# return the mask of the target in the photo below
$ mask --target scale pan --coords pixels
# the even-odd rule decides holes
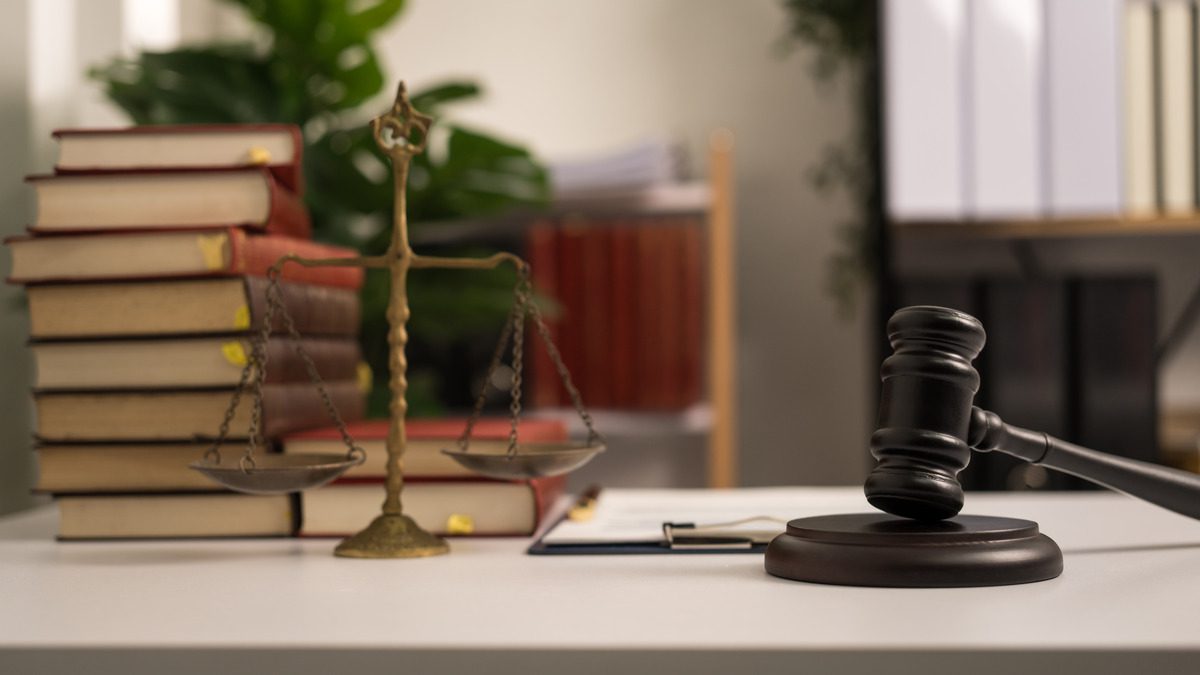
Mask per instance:
[[[225,456],[220,463],[205,459],[191,463],[189,467],[204,474],[213,481],[234,491],[253,494],[278,494],[295,492],[321,486],[335,479],[362,461],[362,456],[349,458],[344,454],[275,454],[259,455],[255,457],[253,466],[243,469],[241,465],[242,455],[234,457]]]
[[[606,448],[604,444],[562,443],[530,443],[517,445],[515,453],[510,456],[506,448],[502,447],[479,451],[468,451],[444,449],[440,451],[473,472],[487,477],[507,480],[526,479],[564,474],[581,467]]]

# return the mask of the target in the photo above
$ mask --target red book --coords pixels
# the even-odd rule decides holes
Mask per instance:
[[[407,481],[402,492],[404,512],[424,528],[437,534],[456,536],[528,536],[534,533],[564,490],[566,476],[557,476],[526,481]],[[301,494],[302,518],[299,537],[344,537],[359,531],[379,515],[384,492],[381,480],[367,482],[340,481],[318,489],[307,491]]]
[[[580,372],[578,383],[584,405],[595,408],[612,407],[610,333],[610,306],[612,274],[611,267],[611,227],[601,221],[585,229],[583,234],[582,285],[582,297],[576,317],[582,331],[581,347],[583,368]]]
[[[704,347],[706,294],[703,231],[703,223],[698,219],[689,219],[682,225],[683,235],[683,296],[681,300],[682,339],[680,353],[682,358],[680,392],[682,397],[679,401],[680,406],[688,406],[702,399],[704,392]]]
[[[638,232],[638,275],[641,300],[638,307],[639,338],[638,343],[638,371],[640,375],[638,391],[638,407],[642,409],[664,409],[669,407],[671,369],[667,362],[678,345],[673,342],[672,322],[676,307],[672,307],[671,272],[674,266],[670,260],[671,238],[660,217],[640,221]]]
[[[294,193],[282,186],[270,170],[256,167],[232,169],[133,171],[27,177],[35,189],[38,204],[37,217],[29,229],[37,234],[49,234],[133,230],[166,230],[223,228],[236,226],[304,239],[311,237],[311,225],[305,205]]]
[[[638,260],[637,228],[631,223],[623,221],[614,224],[611,233],[610,262],[611,274],[611,293],[609,299],[609,368],[613,406],[620,408],[637,407],[639,380],[637,373],[638,351],[638,315],[641,298],[637,274]]]
[[[209,125],[151,125],[110,129],[61,129],[52,133],[59,145],[59,157],[54,170],[59,174],[107,171],[155,171],[165,169],[203,169],[250,166],[263,166],[271,170],[283,185],[296,194],[303,194],[303,176],[301,165],[303,145],[300,128],[287,124],[213,124]]]
[[[4,242],[11,248],[13,263],[9,283],[23,283],[247,275],[261,277],[285,254],[294,254],[307,258],[348,258],[358,255],[354,250],[283,236],[250,234],[235,227],[221,230],[197,230],[111,233],[44,237],[13,237]],[[307,267],[288,263],[282,270],[282,278],[294,282],[353,289],[361,288],[364,274],[362,267]]]
[[[442,449],[456,448],[456,442],[466,425],[466,418],[417,419],[406,420],[407,443],[402,468],[405,477],[428,479],[459,479],[477,477],[452,459],[441,453]],[[386,476],[386,441],[391,423],[387,420],[367,420],[348,425],[348,432],[357,445],[366,451],[366,461],[345,473],[346,479],[376,479]],[[319,454],[340,452],[344,449],[339,431],[331,426],[286,436],[283,441],[283,452],[294,454]],[[512,422],[506,418],[485,418],[478,421],[473,431],[470,449],[480,451],[495,451],[506,448]],[[561,421],[531,419],[520,421],[519,440],[524,443],[561,442],[567,440],[567,429]]]
[[[557,234],[554,224],[549,221],[540,221],[531,225],[526,236],[526,250],[530,265],[533,285],[536,294],[557,303]],[[527,339],[527,362],[529,369],[529,376],[532,383],[531,400],[535,407],[556,407],[564,404],[560,396],[559,378],[547,349],[539,336],[532,336]],[[547,317],[547,328],[552,340],[558,341],[558,321]],[[542,307],[544,315],[547,308]]]
[[[584,261],[585,257],[585,227],[577,223],[567,223],[562,226],[558,234],[557,300],[560,306],[560,315],[557,321],[557,345],[567,369],[571,373],[577,388],[586,389],[587,374],[584,369],[584,338],[583,315],[585,311]],[[559,385],[559,399],[565,404],[569,404],[569,398],[564,388]]]

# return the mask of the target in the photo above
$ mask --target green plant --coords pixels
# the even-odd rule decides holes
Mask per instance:
[[[396,18],[405,6],[404,0],[379,0],[365,7],[353,0],[225,0],[242,8],[266,37],[259,43],[203,45],[114,59],[89,71],[110,99],[139,124],[284,122],[303,129],[307,199],[317,239],[357,248],[367,254],[380,254],[389,243],[393,200],[390,169],[364,122],[375,112],[359,110],[389,86],[371,42],[375,33]],[[408,212],[414,234],[440,220],[491,215],[519,205],[543,205],[549,194],[546,171],[524,147],[443,120],[435,128],[429,151],[413,160],[408,191]],[[431,352],[447,351],[501,325],[511,299],[512,272],[498,270],[487,274],[422,272],[413,276],[409,294],[413,313],[410,330],[414,344]],[[377,374],[386,373],[386,274],[369,273],[363,293],[362,342],[365,356]],[[440,118],[448,105],[480,96],[480,86],[470,81],[451,81],[411,93],[415,108]],[[432,410],[445,395],[435,390],[440,380],[414,361],[410,397],[415,412]],[[378,415],[386,411],[386,377],[377,377],[370,410]]]
[[[871,226],[882,210],[878,168],[880,161],[878,113],[880,103],[877,64],[879,3],[875,0],[782,0],[789,19],[788,41],[804,43],[816,49],[812,64],[813,76],[820,82],[829,82],[846,68],[854,70],[856,120],[851,138],[826,146],[819,163],[809,169],[810,181],[819,192],[846,190],[856,207],[853,217],[836,225],[841,247],[831,258],[828,265],[827,288],[839,302],[843,314],[850,314],[855,307],[860,286],[874,274],[881,251],[878,229]]]

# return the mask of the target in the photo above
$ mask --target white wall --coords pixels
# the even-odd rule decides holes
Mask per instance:
[[[847,216],[846,205],[830,203],[814,194],[804,176],[825,143],[847,135],[852,114],[846,87],[818,88],[811,81],[804,52],[782,57],[775,48],[786,28],[779,0],[575,0],[566,3],[547,0],[416,0],[378,43],[390,77],[406,79],[413,88],[452,76],[467,76],[486,84],[487,100],[456,109],[455,118],[526,141],[545,157],[559,157],[605,151],[650,135],[685,139],[694,158],[703,158],[704,141],[711,128],[730,127],[736,136],[741,390],[741,438],[744,483],[754,484],[859,482],[865,472],[871,377],[865,320],[846,322],[835,317],[835,305],[823,290],[826,259],[835,248],[834,223]]]

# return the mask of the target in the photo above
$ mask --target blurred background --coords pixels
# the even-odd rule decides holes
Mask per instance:
[[[613,448],[573,481],[670,486],[859,483],[866,470],[886,317],[905,303],[955,306],[981,317],[989,331],[980,401],[1006,418],[1108,451],[1194,468],[1200,403],[1200,354],[1193,328],[1200,306],[1195,29],[1200,23],[1192,2],[1113,0],[674,0],[285,2],[194,0],[10,0],[1,5],[4,163],[0,187],[4,235],[21,233],[32,212],[22,176],[52,169],[54,128],[201,122],[291,122],[304,129],[307,198],[318,239],[376,253],[386,244],[392,186],[362,124],[388,106],[400,78],[440,126],[428,156],[415,165],[409,207],[416,247],[432,252],[522,251],[531,261],[563,356]],[[511,276],[430,275],[413,283],[413,404],[418,415],[443,415],[468,406],[507,306]],[[0,387],[0,512],[27,506],[35,461],[30,446],[28,331],[20,288],[3,288]],[[973,462],[963,481],[974,489],[1067,489],[1081,486],[988,457]],[[529,402],[533,415],[571,420],[569,405],[544,357],[531,356]],[[362,347],[381,378],[383,278],[367,278]],[[377,388],[371,406],[378,413],[385,399]]]
[[[727,279],[736,305],[738,483],[852,483],[866,470],[864,441],[871,413],[870,345],[865,296],[851,308],[828,290],[830,259],[844,249],[837,227],[857,212],[847,192],[823,194],[811,176],[833,143],[853,142],[857,71],[850,62],[826,79],[814,75],[819,52],[792,32],[796,13],[775,0],[748,2],[424,2],[414,0],[363,32],[383,77],[366,99],[346,107],[326,104],[305,125],[309,197],[319,238],[369,247],[378,226],[340,220],[342,205],[313,204],[316,141],[331,127],[353,129],[388,106],[400,78],[416,93],[456,82],[478,87],[480,94],[448,102],[434,110],[442,125],[455,124],[528,152],[542,166],[592,164],[627,154],[672,157],[669,175],[651,175],[649,179],[706,186],[712,133],[726,129],[734,140],[732,248],[737,276]],[[49,172],[55,157],[50,131],[63,127],[126,125],[134,108],[143,122],[248,121],[262,88],[237,89],[237,75],[173,62],[161,67],[203,80],[189,97],[136,88],[159,63],[137,59],[142,52],[164,53],[186,46],[246,43],[257,53],[304,47],[305,35],[270,26],[273,7],[348,3],[236,3],[195,0],[30,2],[4,2],[4,145],[12,152],[3,169],[4,232],[21,232],[32,208],[23,174]],[[705,484],[706,448],[713,419],[704,397],[615,418],[623,428],[608,430],[618,448],[598,479],[636,484]],[[0,494],[5,510],[26,503],[34,460],[29,448],[27,332],[19,287],[3,288],[3,487]],[[415,196],[410,219],[482,223],[483,240],[453,243],[489,247],[489,230],[511,230],[510,213],[542,208],[521,202],[475,208],[481,219],[466,218],[476,205],[425,208]],[[112,78],[130,84],[123,108],[106,95],[106,72],[117,57],[134,62],[134,72],[112,72]],[[703,221],[709,207],[706,187],[697,200],[684,189],[682,213],[670,204],[662,216]],[[290,52],[274,64],[302,81],[322,64]],[[655,218],[656,209],[631,208],[618,199],[598,207],[621,217]],[[475,369],[481,370],[503,315],[492,310]],[[381,201],[378,190],[360,196],[367,212]],[[277,121],[302,121],[303,114],[277,111]],[[391,181],[374,175],[389,203]],[[429,239],[439,239],[437,225],[421,231]]]

